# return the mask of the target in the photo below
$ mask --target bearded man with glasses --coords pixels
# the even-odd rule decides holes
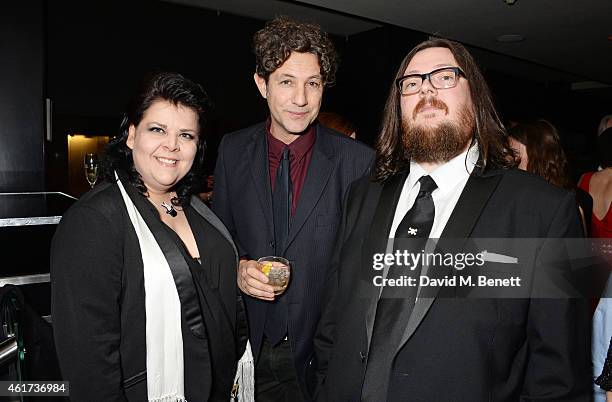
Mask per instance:
[[[419,253],[436,238],[438,247],[456,239],[470,240],[495,238],[519,245],[526,238],[555,243],[551,239],[581,237],[581,227],[574,195],[515,168],[504,127],[497,116],[488,87],[472,56],[461,44],[437,38],[417,45],[405,58],[397,72],[388,97],[376,149],[377,155],[374,174],[352,184],[337,240],[324,313],[315,336],[315,356],[309,376],[313,394],[318,401],[466,401],[590,401],[588,302],[580,298],[542,298],[543,292],[533,297],[532,289],[497,289],[503,297],[471,297],[487,291],[448,282],[469,273],[456,266],[446,268],[422,264],[398,274],[399,263],[386,260],[384,271],[372,264],[376,257],[398,250],[402,239],[424,240],[411,252]],[[527,265],[533,274],[550,262],[548,252],[554,254],[555,268],[569,269],[568,249],[527,247],[516,261]],[[498,268],[491,274],[497,278],[514,271],[518,266],[487,259],[484,268]],[[429,286],[423,276],[446,279],[449,285]]]

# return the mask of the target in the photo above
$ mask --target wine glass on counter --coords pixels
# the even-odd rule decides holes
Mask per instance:
[[[98,173],[99,163],[97,155],[94,153],[86,153],[84,159],[84,164],[85,176],[91,188],[93,188],[96,182],[98,177]]]

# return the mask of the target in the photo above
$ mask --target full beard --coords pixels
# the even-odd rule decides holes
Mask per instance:
[[[403,119],[402,124],[402,140],[407,158],[416,162],[431,163],[441,163],[446,162],[458,155],[466,149],[472,138],[474,125],[474,116],[472,111],[467,107],[460,110],[458,122],[444,122],[434,127],[425,127],[420,125],[412,124]]]

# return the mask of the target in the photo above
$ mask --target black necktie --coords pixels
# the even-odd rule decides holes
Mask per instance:
[[[394,238],[422,238],[427,239],[431,231],[435,214],[435,208],[431,194],[438,187],[431,176],[423,176],[419,179],[420,185],[419,192],[411,209],[407,212],[397,228],[395,234]]]
[[[276,172],[276,177],[275,186],[273,194],[273,211],[275,239],[275,248],[277,256],[281,256],[285,246],[289,231],[289,224],[290,220],[292,196],[291,191],[290,166],[289,155],[289,148],[285,147],[282,154],[281,159]]]
[[[275,185],[273,193],[273,212],[275,244],[276,256],[283,256],[289,231],[292,199],[290,172],[289,147],[284,148],[279,165],[276,172],[276,176]],[[275,345],[282,341],[287,333],[288,313],[286,300],[286,296],[280,296],[268,305],[264,330],[265,335],[271,344]]]
[[[376,312],[362,394],[362,401],[371,401],[386,400],[388,384],[392,362],[413,309],[419,286],[407,286],[399,288],[385,287],[377,304]],[[404,250],[409,246],[409,252],[420,252],[427,240],[431,231],[435,214],[435,208],[431,194],[437,187],[435,181],[429,176],[423,176],[419,179],[420,185],[420,190],[411,209],[407,212],[395,231],[394,250]],[[419,265],[413,271],[402,266],[398,267],[391,266],[386,278],[399,278],[404,275],[415,279],[417,285],[421,270]],[[416,238],[422,241],[407,242],[406,238]]]

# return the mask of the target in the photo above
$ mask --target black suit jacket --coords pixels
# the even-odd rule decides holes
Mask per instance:
[[[70,395],[72,401],[147,401],[145,320],[157,318],[146,317],[143,265],[139,243],[117,184],[104,183],[94,188],[69,209],[63,217],[53,239],[51,259],[52,307],[55,342],[63,378],[70,383]],[[199,199],[193,197],[188,215],[203,264],[184,278],[196,285],[198,296],[191,294],[196,307],[202,295],[209,303],[207,313],[203,314],[206,335],[194,334],[189,324],[202,315],[186,310],[181,297],[184,359],[184,379],[186,398],[191,401],[228,401],[239,353],[246,340],[233,335],[246,332],[246,321],[236,284],[237,254],[229,234],[218,219]],[[162,222],[157,217],[157,223],[149,226],[165,254],[173,270],[181,263],[186,273],[190,270],[178,247],[168,236]],[[133,201],[145,207],[140,211],[145,220],[158,212],[143,196]],[[126,191],[135,194],[135,189],[125,184]]]
[[[299,381],[302,385],[304,369],[312,354],[312,337],[321,312],[321,297],[327,276],[335,237],[342,213],[342,205],[350,183],[365,174],[373,159],[373,151],[363,144],[317,124],[315,142],[310,163],[295,214],[292,220],[284,255],[292,262],[292,277],[288,288],[282,297],[288,298],[288,331]],[[275,254],[272,201],[265,122],[224,136],[220,145],[215,173],[215,183],[213,209],[230,231],[241,255],[254,259]],[[261,346],[268,302],[245,296],[251,343],[255,357]]]
[[[463,401],[467,402],[535,400],[542,401],[589,401],[589,331],[588,306],[584,299],[483,299],[439,297],[434,288],[433,293],[425,294],[417,300],[396,355],[388,357],[394,361],[389,375],[388,401]],[[360,401],[379,290],[366,282],[372,275],[372,252],[384,252],[396,206],[407,172],[389,180],[384,186],[365,178],[356,182],[352,187],[330,273],[326,307],[315,337],[316,372],[309,372],[309,380],[320,401]],[[470,177],[439,241],[448,238],[549,238],[582,237],[574,196],[527,173],[515,170],[498,170],[479,176]],[[537,263],[539,255],[533,255],[533,261]]]

